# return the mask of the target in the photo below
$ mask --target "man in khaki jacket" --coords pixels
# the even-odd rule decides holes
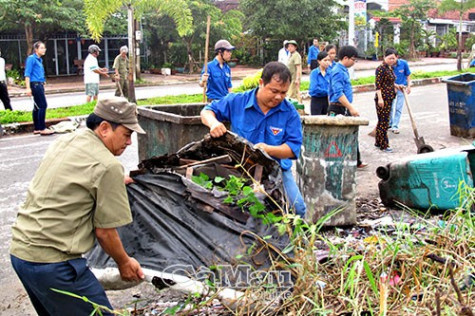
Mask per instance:
[[[292,76],[292,79],[288,93],[288,96],[292,99],[300,99],[299,95],[302,72],[302,60],[301,56],[297,51],[298,46],[296,40],[291,40],[287,42],[286,47],[290,54],[291,54],[287,65],[289,69]]]
[[[56,289],[86,297],[91,301],[112,309],[104,290],[87,266],[83,255],[93,247],[96,239],[107,254],[114,259],[124,280],[135,281],[143,279],[143,273],[140,265],[135,259],[128,256],[123,247],[116,228],[133,222],[124,181],[123,167],[115,157],[121,155],[130,143],[132,132],[145,133],[138,123],[136,115],[136,106],[121,98],[113,97],[98,101],[93,113],[87,119],[88,128],[59,138],[47,151],[29,187],[26,200],[19,210],[16,221],[12,228],[11,258],[12,264],[39,315],[90,315],[94,306],[79,299],[51,290]]]

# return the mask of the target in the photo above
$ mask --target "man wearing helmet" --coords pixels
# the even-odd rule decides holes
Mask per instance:
[[[215,50],[216,56],[214,60],[208,63],[208,69],[206,74],[203,68],[201,74],[201,78],[199,84],[202,88],[206,85],[207,89],[206,93],[208,101],[219,100],[225,96],[230,92],[232,87],[231,78],[231,71],[227,63],[231,58],[232,52],[235,48],[226,40],[219,40],[215,45]]]
[[[89,53],[84,63],[84,81],[86,89],[86,95],[87,97],[86,102],[90,102],[92,97],[95,100],[97,100],[99,89],[100,75],[105,75],[103,76],[109,77],[107,68],[99,68],[97,58],[99,56],[101,49],[97,45],[93,44],[89,46],[88,51]]]

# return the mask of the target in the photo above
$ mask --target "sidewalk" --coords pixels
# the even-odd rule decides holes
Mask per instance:
[[[46,94],[51,94],[77,92],[85,91],[82,74],[81,76],[53,77],[47,79],[47,83],[45,87]],[[199,73],[195,74],[178,74],[169,76],[143,73],[140,76],[145,83],[136,84],[136,87],[151,86],[159,86],[177,84],[189,82],[198,82],[199,78]],[[424,58],[418,61],[409,62],[409,66],[439,65],[437,64],[456,64],[456,60],[451,58]],[[260,68],[238,65],[231,69],[233,79],[241,79],[256,72]],[[354,67],[355,71],[376,69],[382,61],[358,60]],[[10,97],[16,97],[25,96],[26,89],[16,86],[8,86]],[[101,77],[100,89],[115,89],[115,84],[110,79]],[[304,74],[306,69],[304,64]]]

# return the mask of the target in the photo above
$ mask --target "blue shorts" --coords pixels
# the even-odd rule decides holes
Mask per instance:
[[[76,316],[90,315],[94,309],[93,305],[82,300],[71,296],[56,292],[51,290],[52,288],[72,293],[86,297],[92,302],[113,309],[107,297],[103,288],[93,274],[86,265],[86,259],[81,258],[55,263],[36,263],[23,260],[11,255],[11,261],[14,269],[23,284],[38,315],[67,315]],[[113,314],[103,311],[102,315],[113,315]]]

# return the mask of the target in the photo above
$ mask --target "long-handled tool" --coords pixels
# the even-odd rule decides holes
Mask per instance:
[[[417,153],[419,154],[424,153],[433,152],[434,150],[430,145],[426,144],[422,136],[420,138],[417,130],[416,124],[413,117],[412,112],[408,98],[407,94],[404,88],[403,87],[402,91],[404,95],[405,101],[409,115],[411,122],[414,134],[414,138],[417,148]]]
[[[207,67],[208,59],[208,49],[209,43],[210,23],[210,17],[208,14],[207,19],[206,39],[205,42],[205,51],[204,70],[204,74],[202,75],[208,75],[208,65]],[[206,99],[207,82],[205,82],[203,88],[203,103],[206,103],[207,97]]]

